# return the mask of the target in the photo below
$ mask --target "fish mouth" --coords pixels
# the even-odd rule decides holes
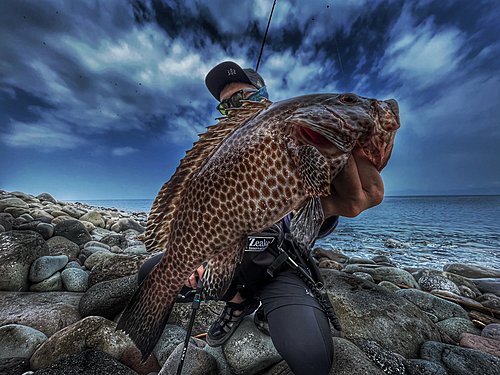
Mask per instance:
[[[300,134],[307,143],[317,147],[320,148],[325,148],[330,147],[334,144],[327,139],[327,138],[320,134],[308,128],[301,126],[300,125],[299,130]]]

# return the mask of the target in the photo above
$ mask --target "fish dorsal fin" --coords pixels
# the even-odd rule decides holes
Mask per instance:
[[[199,140],[193,144],[192,148],[186,152],[185,156],[168,182],[164,183],[152,206],[148,219],[144,242],[148,251],[164,251],[167,245],[176,211],[179,204],[190,181],[205,161],[223,140],[238,127],[244,125],[273,103],[265,98],[260,102],[246,101],[241,107],[230,110],[227,117],[219,118],[217,124],[207,127],[207,131],[199,136]]]

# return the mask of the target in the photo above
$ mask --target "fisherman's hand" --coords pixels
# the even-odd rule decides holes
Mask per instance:
[[[197,287],[196,273],[198,273],[200,280],[204,270],[204,266],[202,265],[191,275],[185,283],[186,286],[192,288],[192,289],[196,289]]]
[[[352,151],[350,158],[342,170],[334,179],[331,185],[331,195],[326,197],[321,198],[325,218],[335,216],[355,217],[365,210],[381,203],[384,195],[384,187],[382,179],[378,171],[360,147],[356,146]]]

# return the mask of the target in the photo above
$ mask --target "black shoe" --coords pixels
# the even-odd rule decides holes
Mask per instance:
[[[254,323],[259,330],[265,334],[269,336],[270,336],[269,328],[267,318],[264,313],[263,305],[261,305],[257,310],[254,315]]]
[[[212,347],[216,347],[220,346],[230,338],[242,321],[245,316],[251,314],[256,310],[260,303],[260,301],[254,299],[244,300],[241,304],[228,302],[220,316],[217,319],[211,326],[206,337],[206,342]],[[239,316],[234,315],[235,310],[241,312]]]

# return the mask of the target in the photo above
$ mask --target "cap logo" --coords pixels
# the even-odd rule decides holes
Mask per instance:
[[[236,75],[237,73],[235,69],[231,68],[227,70],[228,76]]]

